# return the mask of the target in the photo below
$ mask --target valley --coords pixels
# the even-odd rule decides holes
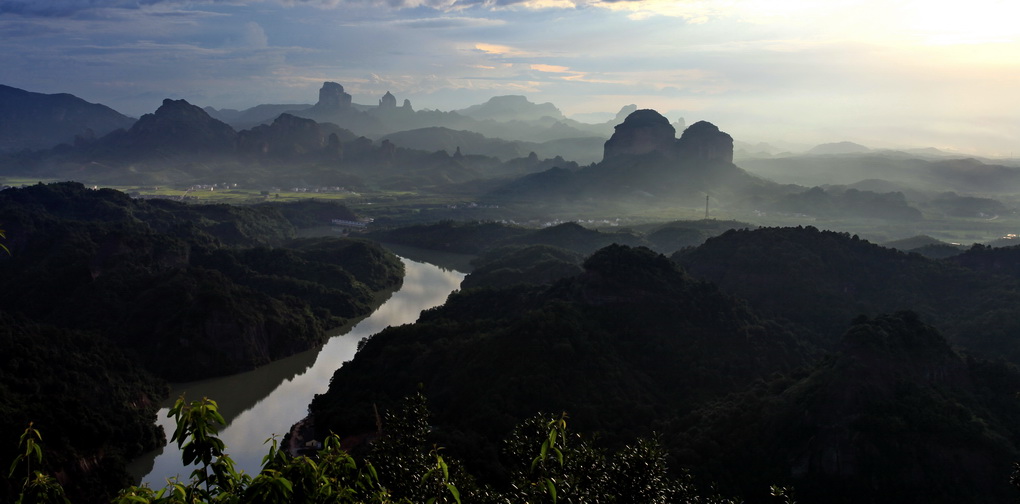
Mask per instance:
[[[224,110],[167,98],[157,110],[107,132],[66,140],[71,125],[8,139],[0,156],[0,221],[6,254],[0,254],[0,349],[0,422],[11,440],[31,422],[46,435],[47,469],[73,502],[108,502],[124,490],[148,503],[171,475],[207,500],[253,497],[267,478],[285,474],[293,488],[303,461],[351,457],[349,467],[379,467],[368,491],[423,502],[427,492],[474,503],[548,499],[554,490],[571,503],[597,495],[646,502],[773,502],[775,488],[794,491],[798,502],[1009,501],[1013,463],[1019,459],[1020,308],[1020,168],[1014,159],[962,158],[940,151],[877,150],[843,141],[796,153],[749,146],[710,121],[672,121],[655,110],[624,106],[612,121],[590,125],[567,118],[553,106],[509,95],[454,111],[417,110],[388,93],[376,105],[360,105],[336,82],[324,82],[317,103]],[[173,450],[174,412],[210,411],[201,396],[216,400],[224,452],[184,469],[192,450]],[[262,441],[307,417],[304,436],[329,445],[308,459],[275,452]],[[422,251],[455,256],[457,265],[421,258]],[[18,480],[7,478],[0,490],[4,498],[18,495]],[[45,108],[52,97],[12,93]],[[441,486],[429,487],[429,477],[448,463]],[[15,444],[7,443],[0,458],[15,460]],[[559,466],[547,455],[562,448]]]

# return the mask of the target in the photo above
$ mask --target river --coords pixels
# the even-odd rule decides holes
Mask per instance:
[[[342,334],[335,334],[321,347],[277,361],[252,371],[226,377],[176,385],[158,415],[158,422],[164,427],[168,441],[174,430],[173,420],[166,417],[170,406],[182,393],[190,401],[207,397],[216,401],[228,424],[219,434],[238,470],[253,476],[258,473],[267,448],[264,441],[275,435],[279,438],[307,414],[307,407],[315,394],[325,392],[335,370],[354,357],[359,340],[372,335],[389,326],[414,323],[422,311],[443,304],[450,293],[458,288],[468,269],[465,257],[449,255],[441,257],[412,249],[390,247],[404,262],[405,274],[402,286],[372,313]],[[142,482],[161,489],[168,479],[176,476],[185,481],[194,467],[183,467],[176,442],[137,459],[128,468]]]

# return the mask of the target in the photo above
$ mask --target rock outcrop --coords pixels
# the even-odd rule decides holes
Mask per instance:
[[[615,131],[611,138],[604,143],[604,160],[621,155],[640,155],[652,152],[660,152],[668,156],[672,155],[676,142],[675,131],[666,118],[654,110],[644,109],[633,112],[620,124],[615,127]]]
[[[338,83],[326,81],[320,89],[319,94],[319,100],[313,108],[324,112],[348,109],[352,106],[352,96],[344,91],[343,86]]]
[[[676,136],[676,128],[663,116],[650,108],[633,111],[621,124],[616,126],[614,134],[604,145],[604,160],[627,155],[640,155],[657,152],[669,158],[699,161],[720,161],[732,164],[733,154],[733,138],[714,125],[705,121],[700,121],[685,129],[679,140]]]
[[[396,108],[396,98],[388,90],[379,101],[379,109],[392,109]]]
[[[684,131],[677,143],[677,153],[681,158],[709,161],[723,161],[727,163],[732,163],[733,157],[733,138],[728,134],[721,131],[714,125],[705,121],[700,121],[693,124]]]
[[[352,96],[344,91],[343,86],[338,83],[326,81],[320,89],[318,102],[312,108],[290,112],[294,115],[315,120],[320,123],[331,123],[346,129],[362,134],[377,134],[386,130],[379,119],[368,113],[359,109],[361,106],[352,105]],[[381,109],[390,112],[397,109],[393,107],[389,109]]]

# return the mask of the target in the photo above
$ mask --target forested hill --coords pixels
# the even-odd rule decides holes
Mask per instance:
[[[798,502],[831,504],[924,502],[933,503],[986,502],[1015,502],[1017,490],[1009,481],[1017,455],[1017,436],[1020,432],[1020,404],[1014,395],[1020,386],[1020,372],[1005,363],[965,359],[954,353],[939,332],[908,311],[873,318],[861,317],[842,335],[836,351],[810,368],[792,375],[778,376],[698,410],[680,422],[663,429],[672,452],[678,454],[678,462],[712,478],[726,488],[736,488],[750,502],[772,502],[766,495],[771,484],[795,487]]]
[[[165,444],[164,432],[154,423],[160,403],[168,392],[167,384],[142,368],[134,359],[108,340],[90,332],[68,330],[33,321],[0,309],[0,431],[5,439],[0,444],[0,461],[13,461],[17,453],[18,437],[29,425],[43,433],[44,464],[33,467],[52,473],[58,473],[68,495],[75,502],[109,502],[112,492],[133,482],[124,468],[127,461]],[[13,502],[17,491],[5,468],[0,483],[0,502]]]
[[[326,330],[371,312],[377,293],[398,286],[403,272],[398,258],[369,242],[345,239],[293,240],[294,226],[275,206],[234,207],[223,205],[193,206],[167,201],[137,201],[113,190],[90,190],[76,183],[32,186],[0,192],[0,204],[11,254],[0,259],[0,307],[67,328],[93,330],[137,354],[147,368],[168,379],[181,381],[240,372],[322,343]]]
[[[155,375],[167,380],[182,381],[235,373],[314,347],[324,341],[328,330],[371,313],[384,294],[400,285],[404,269],[398,258],[374,243],[352,238],[293,239],[296,224],[317,220],[329,211],[320,204],[240,207],[187,205],[179,202],[134,200],[115,190],[92,190],[74,182],[0,191],[0,214],[10,254],[0,251],[0,312],[5,326],[0,342],[0,425],[10,441],[33,420],[47,434],[47,450],[58,469],[70,475],[69,488],[79,488],[89,503],[124,484],[123,459],[155,447],[155,409],[166,392]],[[0,460],[12,460],[14,443],[0,447]],[[329,214],[335,218],[354,217],[344,208],[336,205]]]
[[[1020,333],[1020,285],[1015,275],[994,275],[989,272],[1010,273],[1010,251],[994,252],[971,251],[957,258],[935,260],[878,246],[845,233],[823,231],[810,227],[766,228],[751,230],[733,230],[708,240],[699,247],[679,252],[673,256],[691,275],[717,284],[723,291],[746,300],[752,306],[766,313],[786,318],[816,332],[819,343],[831,347],[851,320],[859,314],[875,315],[910,309],[939,329],[951,343],[971,353],[989,358],[1005,358],[1020,365],[1020,342],[1014,335]]]
[[[707,282],[693,278],[673,262],[646,249],[611,245],[586,258],[581,271],[550,284],[545,275],[522,274],[544,285],[511,284],[485,270],[489,263],[531,272],[551,263],[571,265],[570,253],[546,247],[508,247],[478,269],[483,279],[451,297],[445,305],[425,313],[416,324],[388,329],[369,339],[353,360],[335,373],[328,392],[316,397],[309,409],[319,434],[336,432],[355,440],[376,431],[374,411],[392,409],[400,398],[420,389],[429,397],[432,415],[432,440],[489,483],[506,483],[500,444],[514,424],[538,412],[568,414],[572,427],[608,446],[656,431],[669,452],[670,466],[691,469],[700,481],[715,481],[723,492],[751,502],[776,502],[768,495],[771,484],[793,487],[798,503],[1007,502],[1016,491],[1009,483],[1020,433],[1020,373],[1012,364],[959,355],[936,328],[912,311],[848,318],[836,337],[822,339],[809,317],[798,324],[770,319]],[[791,242],[791,256],[772,256],[774,266],[791,261],[787,275],[809,250],[819,256],[804,264],[825,286],[835,278],[851,281],[826,271],[861,268],[864,256],[876,263],[870,277],[936,272],[970,281],[959,285],[985,285],[969,271],[875,246],[851,236],[807,228],[735,235]],[[805,293],[801,310],[821,309],[834,299],[817,290]],[[770,291],[774,297],[800,296],[792,283],[775,282]],[[748,245],[732,254],[770,253],[774,250]]]
[[[660,422],[686,412],[709,399],[744,388],[751,381],[807,363],[810,351],[784,326],[762,319],[708,284],[691,279],[666,258],[647,249],[613,245],[600,250],[585,261],[584,272],[546,287],[519,286],[505,289],[472,289],[453,295],[444,306],[424,313],[417,324],[387,329],[368,340],[353,360],[335,373],[328,392],[316,397],[310,408],[318,431],[357,434],[376,429],[372,405],[385,409],[421,385],[432,406],[437,435],[452,454],[465,457],[492,477],[500,472],[495,441],[505,436],[516,423],[538,412],[568,411],[573,426],[584,432],[597,432],[610,443],[648,433]]]

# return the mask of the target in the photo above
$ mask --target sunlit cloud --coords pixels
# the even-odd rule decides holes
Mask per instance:
[[[531,64],[530,68],[541,72],[560,73],[577,73],[571,71],[568,67],[555,65],[539,64]]]
[[[520,49],[504,45],[484,43],[474,43],[474,49],[490,55],[503,56],[525,56],[529,54],[528,52]]]

